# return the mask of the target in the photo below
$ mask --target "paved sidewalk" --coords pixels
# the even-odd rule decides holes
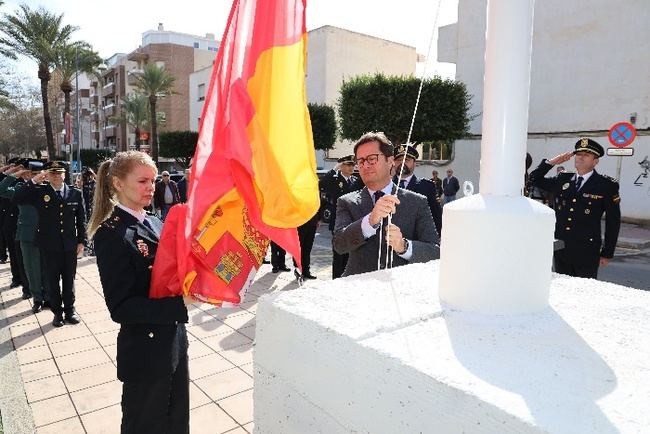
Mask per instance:
[[[119,433],[121,384],[116,377],[116,338],[119,326],[110,319],[102,294],[95,258],[82,258],[79,263],[76,282],[76,307],[82,319],[81,324],[55,328],[51,325],[52,313],[46,310],[35,315],[31,313],[31,300],[21,300],[21,288],[8,289],[11,278],[9,264],[0,265],[0,327],[9,332],[3,342],[0,334],[0,375],[5,389],[6,375],[12,376],[16,387],[2,401],[2,417],[6,434],[36,432],[40,434]],[[188,325],[191,387],[191,433],[251,433],[253,429],[253,384],[252,357],[257,299],[261,294],[281,290],[295,289],[297,285],[292,273],[272,274],[269,265],[263,265],[245,302],[240,308],[223,310],[204,304],[190,308],[190,321]],[[318,236],[312,256],[312,272],[322,279],[329,279],[331,273],[329,239],[322,239]]]

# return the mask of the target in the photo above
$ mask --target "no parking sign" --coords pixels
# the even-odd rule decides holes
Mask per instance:
[[[626,148],[635,140],[637,133],[636,129],[630,122],[618,122],[611,127],[608,133],[608,138],[610,142],[615,148],[607,148],[607,156],[631,156],[635,153],[633,148]]]

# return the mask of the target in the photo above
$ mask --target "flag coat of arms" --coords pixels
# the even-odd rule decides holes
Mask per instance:
[[[299,263],[300,249],[296,228],[314,216],[318,210],[320,201],[310,120],[306,104],[305,81],[307,35],[305,24],[306,0],[234,0],[213,71],[200,123],[199,137],[188,187],[188,204],[173,206],[165,221],[154,266],[150,296],[191,295],[200,300],[216,304],[240,302],[262,262],[270,239],[288,251]]]

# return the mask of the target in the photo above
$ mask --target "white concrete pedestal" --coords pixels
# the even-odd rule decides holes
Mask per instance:
[[[461,310],[489,314],[518,314],[538,312],[547,307],[551,275],[555,217],[553,210],[535,201],[522,196],[513,197],[477,194],[446,204],[444,208],[440,268],[440,299],[451,307]]]
[[[650,422],[647,403],[650,399],[650,293],[596,281],[555,275],[551,283],[550,307],[534,315],[501,317],[442,310],[437,297],[438,265],[436,261],[313,284],[299,290],[263,297],[258,308],[255,354],[255,429],[257,433],[374,433],[580,433],[647,432]]]

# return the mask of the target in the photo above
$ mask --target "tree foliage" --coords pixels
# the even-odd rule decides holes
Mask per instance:
[[[41,82],[41,89],[44,121],[49,158],[55,153],[55,146],[49,108],[48,89],[48,83],[51,77],[51,71],[55,63],[58,51],[69,41],[71,34],[78,29],[73,26],[62,24],[63,14],[59,15],[54,14],[43,8],[33,10],[26,4],[22,4],[13,15],[4,13],[0,22],[0,52],[13,59],[19,54],[30,58],[38,64],[38,77]]]
[[[337,105],[342,138],[356,140],[367,131],[383,131],[394,144],[406,143],[420,83],[420,79],[413,77],[400,77],[377,74],[358,76],[344,82],[341,87]],[[414,143],[443,141],[449,143],[465,136],[469,129],[469,121],[468,112],[470,104],[470,97],[463,83],[437,77],[425,79],[413,130],[410,141]]]
[[[158,122],[156,109],[157,99],[174,93],[174,85],[176,78],[173,76],[162,67],[155,64],[148,64],[144,67],[143,74],[136,76],[136,86],[142,93],[148,97],[150,106],[151,144],[151,156],[157,164],[159,154],[158,145],[157,130]]]
[[[189,167],[191,160],[194,155],[198,139],[198,132],[190,131],[172,131],[161,133],[159,138],[160,150],[160,156],[168,158],[174,158],[178,164],[185,168]]]
[[[336,133],[337,127],[334,107],[324,104],[319,104],[309,103],[308,106],[311,122],[315,149],[324,150],[332,149],[336,140]]]
[[[84,167],[90,167],[96,172],[100,164],[111,156],[111,151],[106,149],[81,149],[80,154],[81,160]]]

